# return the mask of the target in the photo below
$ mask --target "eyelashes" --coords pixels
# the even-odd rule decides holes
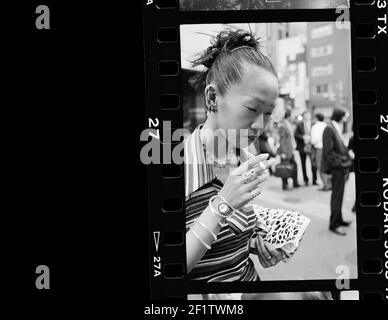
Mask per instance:
[[[258,111],[256,109],[248,107],[245,107],[250,111],[255,113]]]
[[[254,113],[257,113],[258,112],[257,109],[245,106],[245,108]],[[272,112],[269,112],[265,113],[266,118],[267,117],[271,117],[272,116]]]

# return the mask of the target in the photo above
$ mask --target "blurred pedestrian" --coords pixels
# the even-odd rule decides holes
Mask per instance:
[[[269,143],[268,140],[270,134],[267,128],[253,144],[256,151],[254,154],[260,154],[265,153],[269,154],[269,160],[270,158],[274,158],[276,157],[276,153]],[[270,168],[268,168],[270,175],[272,175],[273,174],[271,166]]]
[[[339,235],[345,236],[346,234],[342,227],[351,225],[342,219],[342,207],[346,177],[348,173],[352,163],[347,147],[345,146],[343,132],[343,124],[346,122],[349,115],[346,110],[339,108],[335,108],[330,121],[325,128],[323,134],[323,144],[322,167],[323,172],[332,174],[332,189],[330,205],[331,209],[330,223],[329,228],[331,231]]]
[[[292,176],[294,189],[299,187],[297,179],[297,164],[295,161],[294,154],[293,131],[292,125],[289,121],[291,114],[291,110],[286,110],[284,117],[278,124],[279,146],[277,152],[281,157],[281,161],[290,163],[294,167]],[[288,178],[282,178],[282,190],[288,190]]]
[[[349,154],[352,160],[352,165],[350,169],[350,172],[355,172],[354,169],[354,161],[355,157],[354,150],[354,136],[352,135],[349,140],[348,148],[349,150]],[[356,204],[355,202],[352,208],[352,212],[355,213]]]
[[[307,156],[311,157],[311,116],[310,112],[306,110],[302,113],[303,120],[298,123],[295,132],[295,138],[297,146],[296,148],[298,151],[300,156],[304,180],[306,187],[309,183],[309,179],[307,175],[306,166],[306,160]],[[312,174],[313,175],[312,180],[313,185],[317,185],[317,174],[316,170],[312,164],[311,158],[310,158]]]
[[[323,184],[323,187],[318,190],[327,191],[331,190],[330,176],[323,172],[321,166],[322,159],[323,137],[323,132],[327,124],[324,121],[324,116],[322,113],[318,113],[314,116],[317,120],[316,123],[312,126],[311,131],[312,157],[311,158],[314,163],[315,161],[315,166],[319,174]]]

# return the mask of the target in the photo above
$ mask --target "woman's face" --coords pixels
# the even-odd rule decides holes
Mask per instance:
[[[217,127],[227,131],[231,129],[235,131],[236,137],[235,141],[228,141],[238,147],[244,147],[254,142],[264,131],[269,122],[279,94],[278,81],[274,75],[266,70],[255,65],[250,64],[246,64],[243,70],[242,80],[238,83],[229,87],[223,96],[217,95],[216,98],[217,110],[216,117]]]

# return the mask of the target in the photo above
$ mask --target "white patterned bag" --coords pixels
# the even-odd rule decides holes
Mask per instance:
[[[252,253],[257,253],[256,242],[255,238],[259,235],[266,241],[270,243],[275,248],[283,251],[283,261],[286,262],[297,250],[307,227],[310,221],[310,219],[295,211],[291,211],[280,209],[270,209],[261,207],[251,202],[251,204],[257,216],[256,228],[251,238],[250,248]]]

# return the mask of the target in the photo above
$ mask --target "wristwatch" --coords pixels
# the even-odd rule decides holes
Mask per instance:
[[[229,216],[233,211],[231,207],[225,202],[222,199],[219,203],[217,208],[219,213],[224,216]]]

